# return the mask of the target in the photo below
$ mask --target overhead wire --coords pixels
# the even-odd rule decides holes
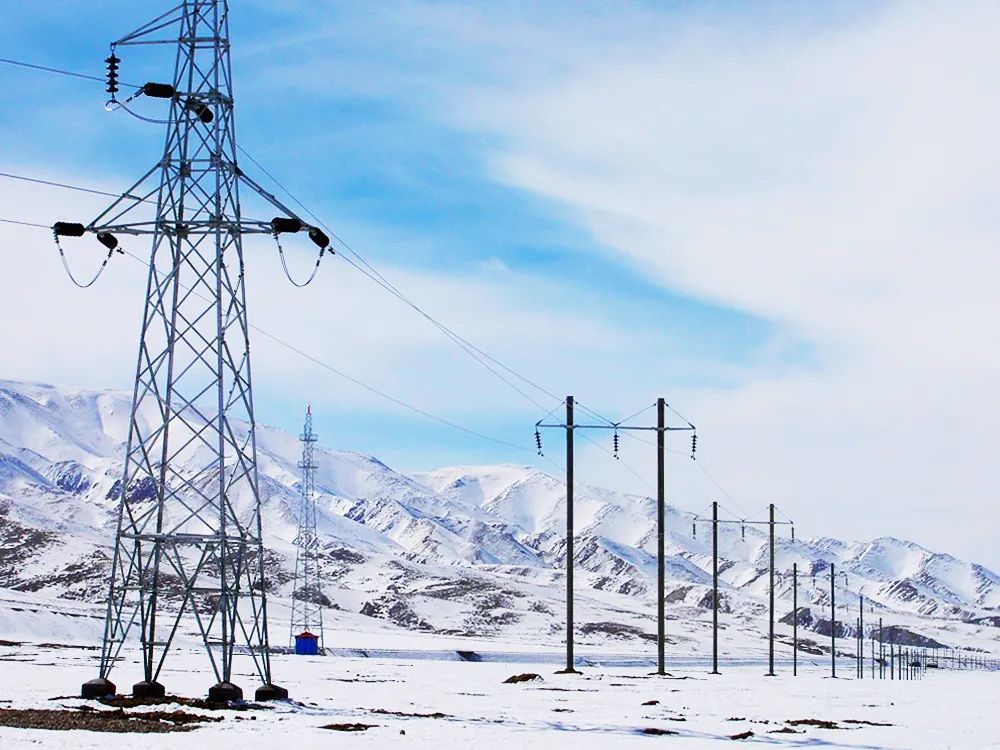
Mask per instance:
[[[533,380],[515,370],[466,339],[423,309],[373,266],[347,242],[323,222],[246,149],[237,144],[239,151],[333,237],[356,261],[344,255],[337,254],[350,265],[414,310],[440,330],[496,377],[538,408],[545,408],[539,402],[498,372],[498,368],[554,400],[560,398]],[[469,430],[398,400],[316,359],[317,364],[365,388],[406,408],[447,425],[489,440],[522,450],[528,449]],[[102,77],[0,57],[0,63],[82,79],[104,82]],[[131,197],[138,201],[143,199],[94,189],[7,173],[0,173],[4,177],[112,197]],[[741,507],[706,468],[701,461],[695,461],[700,470],[723,495],[737,507]],[[595,418],[614,426],[614,421],[576,401],[578,407]],[[48,228],[44,225],[8,219],[0,219],[6,223]],[[651,446],[652,442],[630,432],[625,433],[630,438]],[[689,421],[674,408],[667,404],[671,412],[691,426]],[[285,273],[293,283],[283,253],[280,253]],[[294,347],[259,329],[263,335],[271,337],[294,351]],[[120,81],[123,86],[140,89],[140,85]],[[649,485],[633,468],[625,464],[643,483]],[[151,120],[135,113],[128,112],[141,119]],[[632,419],[645,411],[645,409],[627,419]],[[304,356],[311,359],[309,354],[298,352]],[[594,441],[584,438],[596,445]]]
[[[414,413],[469,435],[514,449],[521,451],[530,452],[529,448],[471,429],[408,403],[360,380],[314,356],[303,349],[252,323],[248,327],[283,347],[328,371],[378,396]],[[146,261],[130,252],[124,251],[127,255],[145,266],[150,266]],[[205,298],[197,292],[191,292],[203,299]]]
[[[47,229],[51,229],[51,227],[43,224],[36,223],[16,220],[5,218],[0,218],[0,222],[16,225],[26,226]]]
[[[345,250],[356,258],[357,263],[343,255],[339,256],[413,309],[434,325],[495,376],[536,407],[544,408],[539,402],[498,372],[497,367],[552,399],[559,398],[553,393],[483,350],[431,315],[401,291],[342,238],[325,224],[247,150],[237,144],[239,150],[301,208],[321,226],[328,231]],[[104,78],[0,57],[0,62],[73,77],[104,82]],[[580,407],[596,418],[611,423],[609,419],[586,407]],[[124,107],[132,115],[151,122],[159,122],[134,113]],[[133,84],[123,84],[137,89],[143,87]]]
[[[532,452],[529,448],[481,432],[452,421],[402,400],[335,367],[293,344],[257,325],[251,323],[248,327],[261,335],[318,366],[379,397],[416,414],[463,433],[519,451]],[[45,229],[52,229],[48,225],[4,218],[0,218],[1,222]],[[123,250],[124,254],[148,268],[148,262],[130,251]],[[189,291],[203,299],[202,295],[185,287]]]
[[[53,67],[45,66],[7,58],[0,58],[0,63],[46,72],[58,74],[66,76],[95,81],[103,83],[106,82],[106,78],[67,70]],[[124,82],[119,82],[120,85],[136,88],[142,88],[138,85]]]
[[[560,404],[565,403],[565,399],[560,399],[541,387],[534,384],[531,380],[520,375],[466,340],[437,321],[417,306],[400,292],[394,291],[392,286],[391,292],[396,296],[418,311],[434,324],[442,328],[450,337],[454,337],[459,345],[467,351],[466,346],[481,353],[489,360],[497,362],[498,366],[516,375],[520,379],[554,398],[560,401],[554,409],[547,411],[546,417],[556,410]],[[82,192],[117,198],[125,197],[138,201],[151,203],[151,200],[129,195],[100,190],[62,182],[41,179],[8,172],[0,172],[1,177]],[[544,406],[505,376],[487,363],[479,360],[481,364],[498,378],[538,408],[544,408]],[[708,470],[702,461],[694,461],[702,473],[712,484],[715,488],[735,506],[741,510],[745,511],[742,507]],[[391,287],[391,283],[387,282],[383,285],[379,280],[380,274],[373,269],[369,271],[370,266],[366,267],[358,264],[364,262],[362,258],[357,264],[349,258],[344,258],[349,264],[381,286]],[[529,450],[521,446],[515,446],[514,444],[477,433],[461,426],[452,424],[437,415],[423,414],[428,417],[470,433],[521,450]],[[575,400],[574,405],[584,412],[612,426],[615,422]],[[622,461],[626,469],[640,480],[644,486],[652,489],[652,485],[633,467],[628,462]],[[629,438],[651,447],[655,446],[653,442],[631,431],[627,431],[623,434]],[[51,228],[46,225],[10,219],[0,219],[2,222],[48,229]],[[321,362],[316,363],[349,380],[353,381],[351,376]],[[587,437],[582,436],[586,441],[591,443],[610,455],[611,451]],[[399,402],[400,405],[416,413],[424,413],[418,407],[414,407],[404,402]],[[619,424],[633,419],[648,410],[650,406],[623,420]],[[381,392],[376,389],[371,389],[374,393],[395,402],[395,398]],[[73,282],[79,286],[85,287],[94,283],[95,279],[85,284],[81,284],[71,275]],[[687,423],[686,419],[673,408],[667,405],[670,410],[681,419]],[[673,449],[667,448],[668,452],[687,456],[684,452]],[[357,381],[357,385],[368,388],[367,384]],[[255,164],[260,165],[250,155],[246,154]],[[337,237],[339,242],[346,247],[348,247],[344,241]],[[267,331],[259,331],[266,336],[271,336]],[[306,212],[315,217],[307,208],[303,207]],[[316,267],[314,266],[311,278],[315,275]],[[294,279],[289,275],[290,282],[296,283]],[[278,181],[274,180],[276,184],[284,189]],[[296,200],[292,194],[288,193],[292,199]],[[287,265],[284,271],[288,274]],[[67,261],[63,258],[64,266]],[[332,236],[336,237],[334,233],[330,232]],[[278,343],[285,344],[285,342],[279,341]],[[66,272],[70,272],[69,267]],[[268,174],[263,168],[264,173]]]
[[[354,259],[343,254],[337,256],[419,314],[442,332],[482,366],[537,408],[546,408],[540,402],[498,371],[502,370],[548,397],[554,399],[559,397],[474,344],[437,319],[415,302],[372,265],[336,232],[327,225],[249,152],[244,147],[236,145],[240,152],[245,156],[266,176],[300,208],[330,234]]]
[[[138,202],[155,203],[155,201],[121,193],[117,193],[59,182],[6,172],[0,172],[0,177],[2,177],[32,183],[62,188],[87,193],[109,197],[120,198],[128,198]]]

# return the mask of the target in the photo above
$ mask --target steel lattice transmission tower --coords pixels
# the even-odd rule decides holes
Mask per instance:
[[[299,438],[302,443],[302,458],[298,465],[302,472],[296,548],[295,576],[293,582],[290,633],[290,642],[294,643],[295,635],[308,631],[319,638],[319,648],[323,649],[322,594],[317,553],[318,543],[316,520],[315,485],[315,472],[318,467],[314,458],[314,446],[318,439],[313,431],[311,407],[307,407],[303,431]]]
[[[138,92],[148,98],[169,100],[165,147],[160,161],[88,225],[60,223],[54,227],[57,238],[93,232],[105,247],[117,247],[118,236],[151,237],[152,247],[123,477],[119,485],[119,516],[98,678],[83,685],[84,698],[116,692],[109,676],[133,625],[141,632],[143,679],[132,688],[136,696],[164,695],[158,679],[179,628],[193,624],[204,643],[215,680],[208,697],[218,700],[241,699],[243,691],[233,683],[233,660],[236,653],[249,653],[262,686],[255,692],[258,700],[287,697],[287,691],[273,684],[271,671],[242,239],[244,235],[309,230],[310,238],[322,249],[330,243],[321,231],[311,228],[243,173],[237,163],[227,0],[188,0],[113,43],[108,67],[117,70],[116,50],[129,45],[169,44],[177,48],[172,84],[148,83]],[[249,188],[282,213],[270,221],[246,219],[240,211],[239,186]],[[116,87],[108,75],[113,104]]]

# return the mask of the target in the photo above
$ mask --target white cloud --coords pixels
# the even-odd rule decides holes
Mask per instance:
[[[994,391],[1000,363],[993,350],[1000,319],[994,280],[1000,277],[1000,256],[995,249],[1000,217],[995,208],[1000,172],[995,141],[1000,128],[1000,101],[991,92],[1000,57],[993,33],[1000,19],[996,4],[902,3],[857,21],[794,36],[751,29],[747,19],[712,27],[680,18],[669,28],[655,27],[662,49],[652,54],[646,37],[632,57],[593,46],[570,53],[569,74],[513,77],[506,86],[477,97],[459,121],[496,137],[493,165],[498,179],[545,197],[584,225],[608,250],[670,287],[769,318],[815,345],[817,363],[794,374],[752,373],[739,390],[690,392],[683,400],[702,428],[706,457],[739,496],[778,501],[803,520],[802,533],[899,533],[998,562],[989,525],[969,524],[989,510],[997,482],[991,436],[1000,414]],[[567,52],[566,39],[553,42]]]
[[[289,48],[315,51],[292,70],[314,92],[317,79],[376,97],[395,98],[485,137],[495,178],[537,195],[590,231],[612,256],[634,265],[664,286],[765,317],[782,326],[776,339],[807,340],[816,354],[797,371],[775,366],[767,346],[740,372],[740,387],[694,389],[671,397],[700,426],[702,459],[750,512],[773,499],[799,522],[799,532],[864,537],[890,532],[998,565],[988,514],[997,484],[993,446],[1000,410],[996,397],[998,313],[997,195],[1000,104],[992,93],[999,55],[993,38],[1000,12],[994,4],[900,3],[829,22],[777,28],[750,18],[621,11],[560,17],[558,10],[531,12],[413,3],[388,18],[376,10],[363,26],[324,18],[321,6],[307,5],[325,47],[297,38]],[[643,350],[663,339],[607,320],[558,286],[485,268],[467,278],[427,271],[383,269],[413,296],[479,344],[550,385],[613,413],[655,393],[674,366],[691,367],[683,352]],[[255,244],[250,253],[251,320],[352,373],[429,408],[485,419],[527,408],[408,311],[329,258],[318,285],[301,294],[285,285],[270,247]],[[133,367],[142,270],[117,261],[96,291],[55,295],[59,268],[43,232],[3,228],[4,376],[124,386]],[[316,393],[332,381],[286,353],[258,340],[256,386]],[[392,71],[379,70],[376,56],[332,65],[329,35],[351,29],[393,58]],[[714,497],[689,462],[671,460],[672,500],[691,508]],[[10,214],[47,221],[51,194],[10,189],[0,195]],[[582,447],[581,478],[641,487],[625,469]],[[375,408],[378,402],[339,386],[326,395],[330,404]],[[650,467],[648,448],[630,448],[631,464]],[[490,393],[485,403],[464,396]]]

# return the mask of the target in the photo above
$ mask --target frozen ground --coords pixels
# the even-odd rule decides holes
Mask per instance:
[[[788,672],[766,679],[761,664],[726,668],[722,676],[709,676],[700,664],[671,669],[672,678],[652,677],[646,667],[590,667],[580,675],[556,675],[553,664],[546,664],[281,656],[274,657],[275,677],[289,689],[295,701],[252,712],[186,710],[225,718],[183,734],[136,735],[0,727],[0,747],[38,747],[107,748],[143,746],[148,748],[211,747],[220,743],[247,748],[361,747],[464,748],[474,742],[477,747],[613,748],[667,744],[672,747],[700,748],[732,745],[731,736],[753,731],[743,742],[779,747],[930,749],[1000,747],[1000,714],[995,710],[999,673],[930,671],[922,681],[855,680],[846,660],[842,671],[853,678],[830,680],[821,668],[809,666],[796,679]],[[84,680],[94,676],[94,652],[83,648],[25,645],[0,647],[0,709],[106,707],[72,697]],[[204,654],[190,647],[179,651],[161,681],[175,694],[201,697],[208,686]],[[138,677],[134,649],[113,675],[125,687]],[[541,681],[504,685],[505,678],[523,672],[539,672]],[[351,733],[320,728],[327,724],[371,724],[371,729]],[[804,719],[835,722],[837,729],[788,722]],[[244,673],[238,680],[251,690],[256,682]],[[649,728],[672,734],[644,734]]]

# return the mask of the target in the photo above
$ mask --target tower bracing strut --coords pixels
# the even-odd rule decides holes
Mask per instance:
[[[152,241],[123,476],[115,488],[119,512],[98,678],[83,685],[85,698],[115,692],[109,676],[132,629],[140,631],[143,678],[133,689],[134,695],[154,697],[165,693],[159,679],[177,635],[193,630],[203,643],[214,680],[208,696],[219,701],[242,698],[242,691],[233,681],[234,656],[247,654],[260,680],[257,700],[288,697],[272,680],[267,619],[267,599],[244,271],[243,236],[307,230],[322,251],[326,235],[307,224],[243,173],[237,162],[229,34],[229,12],[227,0],[187,0],[112,44],[112,57],[129,45],[175,45],[176,59],[172,83],[147,83],[136,96],[169,100],[162,159],[88,225],[58,224],[72,237],[88,231],[109,248],[121,236]],[[239,188],[249,188],[280,214],[270,220],[242,216]]]

